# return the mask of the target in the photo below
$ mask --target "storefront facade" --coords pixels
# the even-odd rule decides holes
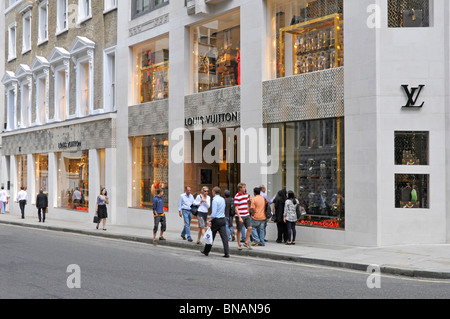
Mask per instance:
[[[178,213],[178,199],[187,184],[195,194],[202,186],[226,188],[235,194],[238,182],[246,183],[248,192],[264,184],[271,199],[281,189],[292,190],[303,201],[307,213],[298,224],[300,240],[319,243],[365,246],[426,243],[444,243],[450,241],[450,219],[448,154],[450,135],[448,116],[450,42],[447,36],[450,4],[444,0],[320,0],[149,1],[143,8],[141,0],[117,2],[117,43],[113,50],[104,50],[105,62],[112,52],[119,67],[115,70],[117,94],[106,100],[115,102],[109,112],[97,109],[93,94],[71,94],[67,102],[45,114],[33,92],[45,88],[45,60],[38,59],[27,68],[18,64],[6,72],[4,78],[6,131],[3,135],[2,182],[16,192],[19,185],[26,183],[29,189],[48,188],[52,206],[69,219],[72,211],[92,214],[93,195],[104,184],[112,193],[110,223],[149,227],[153,225],[152,202],[157,188],[163,190],[169,229],[181,231],[183,222]],[[89,87],[89,67],[97,68],[86,62],[93,42],[82,38],[66,50],[58,49],[47,57],[55,79],[65,79],[78,71],[78,88]],[[74,89],[59,80],[54,101],[66,101],[63,88]],[[79,63],[76,69],[64,69],[68,55]],[[77,188],[85,199],[74,205],[73,194]],[[274,237],[276,226],[269,222],[267,236]],[[29,85],[29,74],[44,81]],[[49,118],[55,121],[39,128],[40,120]],[[26,119],[30,125],[24,128],[18,119]],[[33,101],[31,109],[17,107]],[[111,89],[102,89],[105,97]]]
[[[2,157],[4,185],[8,188],[12,197],[9,203],[10,213],[17,213],[20,209],[14,199],[15,194],[23,187],[27,190],[28,200],[27,216],[35,214],[33,207],[36,201],[36,196],[41,189],[48,194],[50,208],[49,213],[54,218],[61,219],[87,221],[94,215],[96,198],[101,188],[106,187],[110,194],[113,189],[115,152],[115,145],[114,134],[116,119],[113,113],[101,117],[94,121],[67,124],[66,123],[44,128],[37,128],[21,134],[7,133],[3,134],[3,153]],[[114,208],[110,209],[111,216],[114,216]]]
[[[49,218],[90,222],[95,212],[96,199],[102,187],[106,187],[112,203],[115,199],[116,122],[115,105],[116,95],[115,54],[117,22],[117,7],[108,1],[77,1],[73,0],[32,2],[20,0],[6,2],[4,10],[5,34],[5,47],[8,52],[2,81],[4,88],[4,108],[0,118],[4,124],[2,133],[1,184],[11,194],[7,210],[12,214],[21,214],[15,199],[21,186],[27,191],[28,199],[25,216],[35,216],[36,195],[42,190],[49,195]],[[109,211],[111,222],[115,221],[115,208],[112,204]]]

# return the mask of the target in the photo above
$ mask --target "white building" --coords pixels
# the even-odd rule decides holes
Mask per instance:
[[[156,188],[164,189],[169,229],[182,230],[182,220],[178,215],[178,199],[187,184],[197,193],[202,186],[216,186],[236,192],[236,183],[245,182],[249,191],[264,183],[271,198],[281,189],[293,190],[305,203],[307,214],[298,225],[300,240],[324,243],[372,246],[414,243],[445,243],[450,241],[450,211],[447,205],[447,160],[450,140],[448,124],[449,92],[449,30],[450,4],[444,0],[235,0],[143,1],[134,0],[117,2],[117,44],[115,51],[104,50],[104,55],[114,51],[117,63],[117,107],[109,113],[115,124],[110,130],[115,139],[106,152],[107,189],[111,190],[110,223],[149,227],[153,225],[152,202]],[[274,162],[279,162],[278,169],[268,174],[260,173],[265,166],[260,157],[254,164],[250,133],[267,127],[267,136],[260,134],[256,140],[268,148]],[[223,144],[214,155],[221,159],[220,163],[207,161],[201,154],[209,151],[209,140],[204,136],[212,127],[224,133]],[[67,215],[55,200],[50,209],[58,212],[58,217],[91,220],[93,212]],[[9,176],[2,174],[5,185],[19,164],[16,157],[3,154]],[[269,238],[275,238],[276,224],[268,223]],[[245,134],[236,137],[225,134],[241,128]],[[101,158],[102,154],[89,151],[89,159]],[[246,147],[238,162],[236,155],[242,144]],[[53,192],[59,192],[62,185],[54,181]],[[101,185],[100,177],[93,177],[92,184]],[[3,137],[17,134],[9,129]],[[7,72],[4,82],[8,92],[8,76]],[[180,152],[180,144],[185,146],[185,152]]]

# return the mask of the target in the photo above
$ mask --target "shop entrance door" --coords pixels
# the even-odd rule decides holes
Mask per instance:
[[[240,165],[238,162],[238,141],[237,137],[228,137],[235,139],[227,142],[226,130],[222,130],[223,141],[221,149],[217,150],[219,152],[220,162],[207,163],[203,158],[201,163],[185,163],[185,185],[189,185],[193,194],[199,194],[203,186],[209,187],[211,196],[213,187],[218,186],[220,187],[223,195],[225,190],[229,190],[232,197],[237,193],[237,185],[240,181]],[[202,151],[204,151],[206,146],[212,141],[206,140],[203,141]],[[191,145],[194,145],[194,134],[191,134]],[[194,146],[191,149],[192,154],[191,158],[194,158]],[[227,162],[227,153],[230,152],[231,157]]]

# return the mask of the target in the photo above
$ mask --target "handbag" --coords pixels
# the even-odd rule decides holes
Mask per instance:
[[[190,208],[191,213],[195,216],[199,215],[198,214],[198,211],[199,205],[196,205],[192,204]]]
[[[297,203],[296,206],[296,210],[297,220],[302,219],[300,218],[304,215],[306,215],[306,211],[304,207],[299,203]]]
[[[100,220],[97,214],[95,214],[93,219],[93,223],[94,223],[98,224]]]

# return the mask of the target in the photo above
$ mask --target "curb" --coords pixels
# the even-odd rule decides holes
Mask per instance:
[[[297,256],[280,254],[275,252],[271,252],[251,250],[239,250],[234,247],[230,247],[230,251],[233,255],[253,257],[272,260],[282,261],[286,261],[311,265],[316,265],[367,272],[368,267],[372,264],[365,264],[341,261],[338,261]],[[17,226],[55,231],[107,238],[148,244],[153,245],[153,238],[140,236],[136,236],[116,234],[56,226],[39,225],[27,224],[19,222],[9,221],[0,221],[0,224],[12,225]],[[450,272],[429,271],[425,270],[399,268],[379,265],[381,274],[385,274],[408,277],[434,279],[450,279]],[[158,246],[165,246],[182,248],[200,251],[199,247],[194,244],[169,240],[162,242],[158,242]],[[220,253],[224,254],[223,248],[213,246],[211,252]]]

